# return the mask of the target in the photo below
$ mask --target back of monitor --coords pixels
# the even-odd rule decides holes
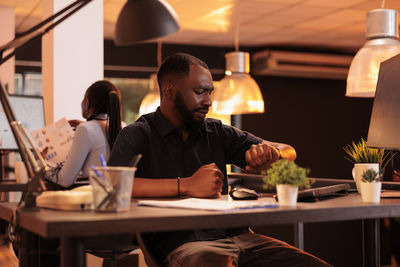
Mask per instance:
[[[400,150],[400,54],[388,60],[381,63],[378,79],[376,91],[369,128],[367,142],[368,146],[393,150]]]

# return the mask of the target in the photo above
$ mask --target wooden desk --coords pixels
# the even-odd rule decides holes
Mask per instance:
[[[276,208],[258,209],[224,212],[193,210],[187,210],[135,206],[134,202],[129,211],[124,213],[69,212],[42,209],[35,211],[20,211],[19,216],[19,225],[24,229],[45,238],[58,237],[61,241],[61,266],[84,266],[84,250],[81,237],[94,236],[140,232],[146,232],[184,230],[200,228],[216,228],[224,226],[230,227],[253,226],[263,226],[268,225],[352,220],[359,219],[363,220],[368,239],[364,240],[366,260],[363,266],[379,266],[379,237],[378,218],[395,217],[400,216],[400,199],[382,199],[380,204],[373,205],[362,203],[360,195],[356,194],[350,195],[313,203],[298,203],[297,208]],[[17,203],[0,203],[0,218],[9,222]]]

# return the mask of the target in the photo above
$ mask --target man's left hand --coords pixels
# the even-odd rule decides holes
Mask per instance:
[[[256,145],[252,145],[249,150],[245,154],[245,158],[247,163],[246,167],[246,171],[259,174],[262,171],[267,170],[271,164],[279,159],[279,151],[274,147],[265,143],[261,143]]]

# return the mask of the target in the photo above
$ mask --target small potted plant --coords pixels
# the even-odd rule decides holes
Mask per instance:
[[[381,186],[382,185],[381,180],[382,175],[378,172],[377,172],[373,169],[366,169],[362,175],[362,178],[360,183],[362,200],[363,202],[372,203],[379,203],[380,200]]]
[[[352,174],[355,181],[358,192],[361,193],[361,189],[360,184],[362,174],[368,169],[372,169],[379,173],[379,170],[384,168],[389,161],[390,157],[389,153],[387,153],[382,149],[377,149],[368,147],[365,140],[361,138],[362,139],[358,143],[352,142],[352,144],[347,146],[343,148],[347,155],[346,159],[355,164],[352,172]]]
[[[266,176],[264,179],[265,187],[272,186],[276,186],[278,201],[280,206],[295,206],[297,201],[298,188],[310,188],[310,183],[307,177],[309,170],[301,167],[297,166],[295,162],[283,159],[277,161],[272,164],[270,169],[265,172]]]

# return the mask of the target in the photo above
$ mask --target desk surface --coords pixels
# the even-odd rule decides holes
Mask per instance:
[[[116,213],[100,213],[92,211],[61,211],[46,209],[40,209],[36,211],[21,211],[19,217],[19,225],[25,229],[46,238],[53,237],[92,236],[98,235],[153,231],[164,231],[209,228],[216,228],[224,225],[228,227],[255,226],[304,222],[342,221],[346,220],[379,218],[400,216],[400,199],[381,199],[381,204],[366,204],[361,201],[361,196],[357,194],[350,195],[312,203],[298,203],[296,208],[268,208],[232,211],[225,212],[181,209],[145,207],[135,205],[135,201],[128,212]],[[0,218],[9,221],[17,203],[0,203]]]

